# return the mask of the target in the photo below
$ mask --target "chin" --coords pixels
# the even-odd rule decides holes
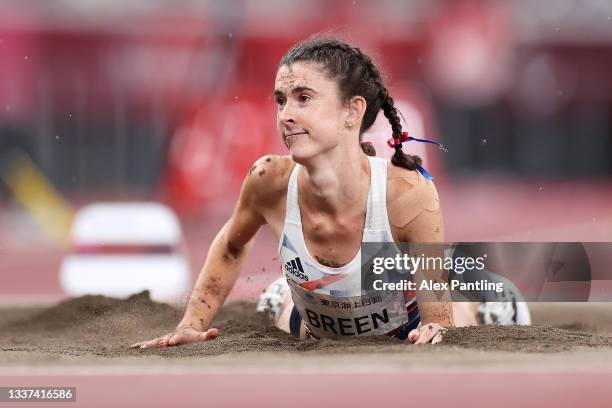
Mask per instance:
[[[289,153],[291,157],[294,162],[302,164],[306,162],[316,156],[318,152],[314,149],[312,145],[308,143],[302,143],[298,142],[289,149]]]
[[[295,163],[304,164],[319,156],[323,155],[327,152],[337,147],[338,145],[331,142],[327,143],[322,143],[318,141],[315,141],[309,138],[303,138],[293,143],[289,150],[289,154]]]
[[[293,161],[300,164],[303,164],[307,162],[313,157],[316,155],[308,151],[309,149],[308,149],[293,148],[289,150],[289,153]]]

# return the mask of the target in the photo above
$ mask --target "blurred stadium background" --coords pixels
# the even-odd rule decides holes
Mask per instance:
[[[612,3],[605,0],[525,0],[507,1],[355,0],[323,1],[105,0],[1,0],[0,11],[0,295],[3,300],[51,300],[63,297],[57,274],[63,257],[75,250],[68,231],[76,211],[93,202],[161,201],[176,211],[181,222],[192,277],[198,272],[212,238],[230,214],[242,180],[254,160],[264,154],[285,152],[274,127],[273,81],[280,56],[294,43],[319,31],[341,36],[369,52],[385,72],[391,94],[399,103],[411,135],[441,140],[449,152],[409,145],[425,158],[425,166],[435,177],[445,214],[447,241],[612,241]],[[277,273],[276,243],[268,231],[262,231],[235,293],[249,297],[262,289],[252,282]],[[382,120],[368,136],[383,157],[389,131]]]

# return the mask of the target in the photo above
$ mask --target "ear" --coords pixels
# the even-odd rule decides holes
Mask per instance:
[[[361,96],[354,96],[348,101],[347,105],[347,109],[346,126],[351,127],[355,126],[355,127],[359,128],[366,110],[367,106],[365,99]]]

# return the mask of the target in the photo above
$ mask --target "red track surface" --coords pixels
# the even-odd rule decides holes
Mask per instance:
[[[209,407],[343,407],[432,407],[436,406],[505,407],[609,407],[612,399],[612,372],[571,373],[567,372],[518,372],[449,370],[406,373],[258,373],[248,374],[220,373],[133,375],[76,375],[0,376],[0,386],[76,386],[77,403],[52,404],[52,406],[87,407],[186,407],[190,406]],[[0,403],[2,407],[11,405]]]

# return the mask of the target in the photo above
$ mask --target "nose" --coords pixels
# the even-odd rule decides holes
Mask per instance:
[[[287,101],[283,107],[279,109],[278,114],[278,122],[283,125],[293,124],[295,123],[294,110],[290,101]]]

